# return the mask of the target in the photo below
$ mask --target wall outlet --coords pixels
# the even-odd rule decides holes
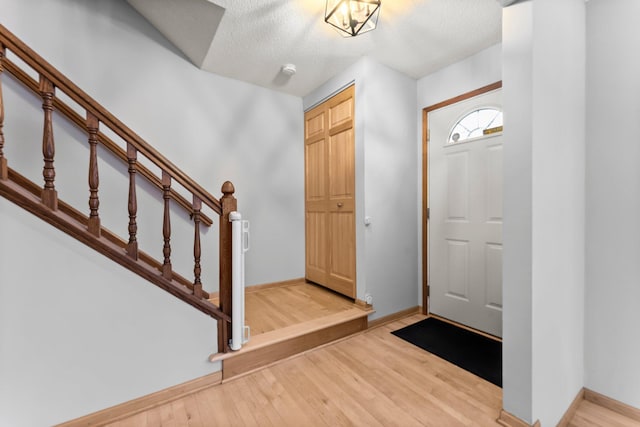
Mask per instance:
[[[366,293],[365,296],[365,300],[366,304],[371,305],[372,305],[373,299],[372,295],[368,293]]]

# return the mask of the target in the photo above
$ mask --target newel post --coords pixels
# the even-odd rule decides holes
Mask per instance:
[[[3,148],[4,150],[4,143],[5,143],[3,130],[4,120],[4,107],[2,89],[1,78],[3,70],[3,62],[5,55],[5,47],[0,42],[0,180],[4,180],[8,179],[8,171],[7,160],[4,155]]]
[[[222,210],[220,217],[219,281],[220,309],[231,318],[232,312],[232,225],[229,219],[229,213],[237,210],[237,201],[234,195],[235,189],[233,185],[230,181],[226,181],[222,186],[221,190],[223,194],[222,198],[220,199]],[[229,339],[231,335],[231,324],[223,321],[218,321],[218,352],[227,352],[229,349]]]

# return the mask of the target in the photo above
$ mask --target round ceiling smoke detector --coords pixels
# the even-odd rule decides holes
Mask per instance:
[[[289,76],[293,76],[296,72],[296,66],[293,64],[284,64],[281,68],[281,72],[286,75]]]

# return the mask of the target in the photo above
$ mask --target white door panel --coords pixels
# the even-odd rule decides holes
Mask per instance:
[[[502,166],[503,157],[501,132],[467,141],[451,144],[447,143],[452,127],[464,113],[479,107],[500,105],[500,91],[498,90],[430,112],[428,119],[430,135],[429,146],[429,206],[430,210],[429,229],[429,279],[430,293],[429,306],[430,312],[497,336],[502,334]]]

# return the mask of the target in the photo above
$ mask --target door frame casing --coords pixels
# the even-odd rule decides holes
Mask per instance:
[[[430,314],[429,309],[428,257],[428,220],[427,211],[429,207],[428,200],[428,144],[429,140],[428,113],[453,104],[502,88],[502,81],[493,83],[427,107],[423,108],[422,113],[422,207],[421,211],[422,231],[422,312],[426,315]]]

